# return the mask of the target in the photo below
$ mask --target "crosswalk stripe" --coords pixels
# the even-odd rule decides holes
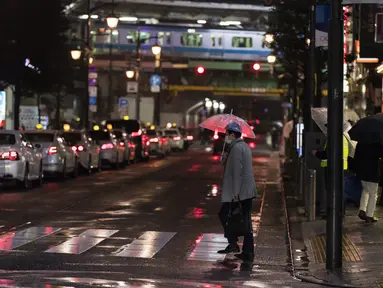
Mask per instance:
[[[131,244],[126,245],[126,247],[122,247],[118,250],[111,254],[115,256],[123,257],[142,258],[151,258],[155,256],[176,234],[176,232],[167,232],[147,231],[138,238],[134,240]]]
[[[189,256],[187,260],[210,261],[212,262],[225,259],[226,255],[222,254],[217,254],[217,251],[220,250],[225,249],[227,245],[227,240],[223,234],[206,233],[199,237],[196,241],[196,245],[194,249]]]
[[[8,233],[0,237],[0,250],[9,251],[17,248],[41,238],[47,236],[56,232],[62,228],[57,228],[42,226],[36,226],[32,227],[18,231]]]
[[[52,247],[44,252],[51,253],[75,254],[77,255],[82,253],[90,249],[103,241],[119,231],[119,230],[94,229],[93,229],[89,229],[82,233],[78,236],[71,239],[59,245]]]

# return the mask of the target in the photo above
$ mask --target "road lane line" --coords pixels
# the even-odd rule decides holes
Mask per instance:
[[[82,233],[78,236],[71,239],[59,245],[52,247],[44,252],[51,253],[73,254],[77,255],[82,253],[90,249],[108,238],[119,231],[119,230],[94,229],[93,229],[89,229]]]
[[[173,238],[176,234],[176,232],[166,232],[148,231],[143,234],[137,239],[136,239],[130,244],[125,247],[120,247],[123,248],[111,253],[115,256],[123,257],[140,258],[152,258]]]
[[[194,249],[189,256],[187,260],[208,261],[213,262],[225,259],[226,255],[224,254],[218,254],[217,251],[225,249],[228,244],[226,239],[223,234],[204,233],[201,238],[200,236],[196,241],[196,245]]]
[[[51,234],[55,233],[62,228],[56,228],[45,226],[35,226],[31,227],[19,231],[13,232],[8,233],[0,237],[0,250],[9,251],[17,248],[41,238],[45,237]]]

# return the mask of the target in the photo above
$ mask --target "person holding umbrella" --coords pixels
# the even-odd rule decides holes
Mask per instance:
[[[371,223],[379,221],[374,216],[376,206],[379,178],[379,162],[381,157],[383,157],[383,114],[377,114],[362,119],[356,123],[356,124],[349,132],[351,139],[358,142],[355,152],[355,158],[354,156],[356,174],[362,182],[363,191],[361,196],[358,216],[367,223]]]
[[[240,201],[246,217],[251,217],[252,201],[256,196],[256,186],[253,173],[252,160],[252,152],[248,145],[241,139],[242,133],[241,127],[238,123],[232,122],[226,126],[226,133],[225,142],[230,145],[228,154],[225,160],[225,165],[222,192],[222,202],[219,217],[225,231],[225,236],[228,240],[229,245],[224,249],[217,252],[221,254],[226,254],[240,251],[238,244],[238,236],[231,233],[225,229],[229,212],[233,203]],[[245,236],[244,234],[243,253],[234,255],[245,262],[253,262],[254,256],[254,243],[252,230],[250,228],[248,232]]]

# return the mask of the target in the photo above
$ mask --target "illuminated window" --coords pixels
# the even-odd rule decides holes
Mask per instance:
[[[170,45],[171,43],[171,32],[165,32],[167,33],[161,32],[159,32],[158,35],[158,41],[157,41],[160,46],[166,45]]]
[[[141,43],[144,44],[149,44],[150,33],[148,32],[143,32],[134,31],[128,33],[126,37],[128,44],[135,44],[137,43],[137,39],[140,38]]]
[[[221,47],[222,45],[222,36],[220,35],[214,35],[214,33],[211,37],[212,41],[212,47]]]
[[[93,41],[96,43],[111,43],[112,40],[112,44],[118,44],[119,42],[119,31],[117,30],[110,31],[109,29],[101,28],[91,33],[93,36]]]
[[[382,43],[383,41],[383,13],[376,13],[375,22],[376,20],[375,27],[375,42],[380,43]]]
[[[202,34],[194,33],[182,33],[181,36],[181,45],[189,47],[200,47],[202,46],[203,38]]]
[[[237,48],[252,48],[253,46],[253,42],[251,37],[233,37],[232,40],[232,47]]]

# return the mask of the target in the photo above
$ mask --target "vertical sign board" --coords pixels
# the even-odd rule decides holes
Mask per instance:
[[[315,30],[316,28],[315,35],[316,47],[328,47],[328,40],[329,22],[330,18],[331,8],[330,4],[318,4],[316,7],[316,19]]]
[[[152,75],[150,78],[150,91],[153,93],[159,93],[161,89],[161,77],[158,75]]]
[[[5,129],[6,109],[6,95],[5,91],[0,91],[0,129]]]
[[[124,97],[120,97],[119,100],[119,108],[120,116],[122,117],[128,115],[129,115],[128,112],[128,107],[129,103],[128,98]]]
[[[93,112],[97,112],[97,83],[98,73],[97,75],[95,66],[90,66],[88,76],[88,82],[89,102],[89,111]]]

